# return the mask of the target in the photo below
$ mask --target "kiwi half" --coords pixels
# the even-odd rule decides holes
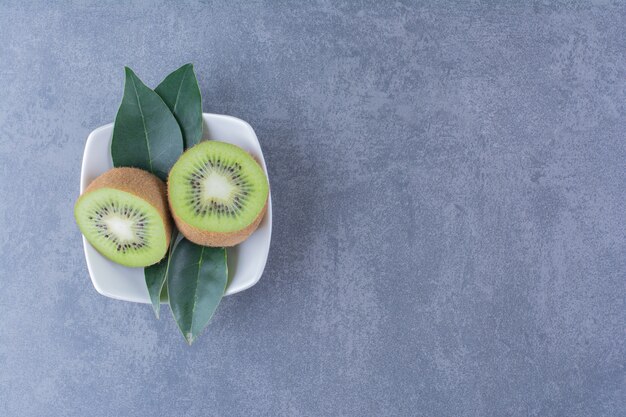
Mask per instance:
[[[258,226],[266,211],[269,189],[267,178],[262,168],[246,151],[234,145],[217,141],[204,141],[186,151],[173,166],[168,178],[168,198],[172,215],[179,230],[186,238],[195,243],[206,246],[233,246],[245,240]]]
[[[74,212],[77,223],[84,236],[102,255],[115,262],[129,267],[142,267],[155,264],[165,256],[168,248],[172,229],[167,207],[166,190],[165,184],[153,174],[137,168],[114,168],[94,180],[76,202]]]

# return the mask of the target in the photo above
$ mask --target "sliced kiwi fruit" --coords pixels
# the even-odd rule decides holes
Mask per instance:
[[[168,177],[168,198],[172,215],[179,230],[186,238],[195,243],[206,246],[233,246],[245,240],[258,226],[266,212],[269,190],[268,180],[261,166],[244,150],[234,145],[217,141],[204,141],[186,151],[174,165]]]
[[[77,223],[82,233],[95,249],[110,260],[129,267],[145,267],[156,263],[164,257],[168,249],[172,226],[167,208],[166,187],[162,181],[151,173],[135,168],[114,168],[94,180],[76,202],[74,212]]]

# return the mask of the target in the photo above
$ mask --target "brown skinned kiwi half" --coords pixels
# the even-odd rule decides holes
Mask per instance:
[[[154,175],[140,168],[113,168],[94,180],[76,202],[74,212],[78,226],[89,243],[104,256],[113,261],[126,266],[135,267],[145,267],[156,263],[164,257],[168,249],[172,228],[167,202],[165,184]]]
[[[168,180],[168,198],[172,214],[179,231],[189,240],[200,245],[217,247],[238,245],[252,234],[262,220],[267,209],[269,190],[268,180],[261,166],[244,150],[234,145],[217,141],[206,141],[198,144],[185,152],[172,168]]]

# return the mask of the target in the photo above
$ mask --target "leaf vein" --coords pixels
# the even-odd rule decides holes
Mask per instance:
[[[198,296],[198,289],[200,277],[200,271],[201,269],[204,250],[206,248],[202,247],[198,264],[196,280],[196,284],[194,294],[194,302],[192,310],[191,320],[190,327],[190,332],[193,338],[193,324],[195,316],[195,312],[197,304]],[[191,343],[191,339],[189,342]]]
[[[151,152],[148,138],[148,134],[146,126],[145,119],[142,108],[140,99],[137,90],[137,88],[134,77],[131,78],[133,85],[133,89],[135,93],[138,105],[138,107],[141,117],[143,127],[144,135],[146,143],[148,156],[148,161],[151,173],[153,173],[153,167],[152,163]]]
[[[174,112],[176,112],[178,103],[179,101],[180,94],[182,89],[182,85],[184,84],[185,76],[186,78],[189,68],[188,66],[186,69],[180,82],[173,108]]]

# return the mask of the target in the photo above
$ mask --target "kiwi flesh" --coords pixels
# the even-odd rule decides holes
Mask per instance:
[[[168,198],[172,215],[179,231],[189,240],[200,245],[217,247],[226,246],[233,246],[245,240],[258,226],[266,211],[269,192],[268,180],[261,166],[244,150],[234,145],[218,141],[204,141],[187,150],[174,165],[168,177]]]
[[[94,180],[76,202],[74,212],[77,223],[82,233],[95,249],[110,260],[129,267],[145,267],[156,263],[164,257],[168,249],[172,227],[167,205],[166,186],[159,178],[144,170],[124,167],[111,169]]]

